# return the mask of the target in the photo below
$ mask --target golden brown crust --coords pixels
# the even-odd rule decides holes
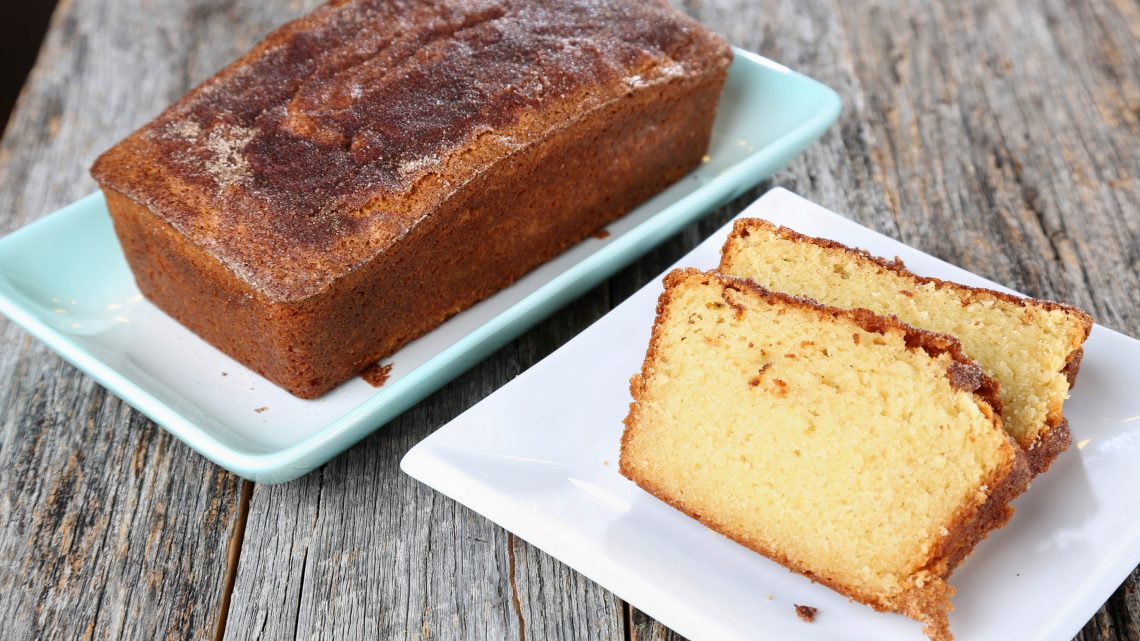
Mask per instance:
[[[1002,430],[1000,419],[989,404],[996,391],[996,382],[983,375],[976,377],[977,366],[963,356],[956,340],[951,337],[911,327],[892,317],[877,316],[866,310],[848,310],[826,307],[811,300],[767,290],[751,281],[689,268],[674,270],[664,277],[665,288],[658,300],[655,322],[641,372],[630,379],[632,400],[624,423],[618,472],[652,495],[730,539],[850,598],[880,611],[896,612],[924,622],[927,635],[934,641],[951,641],[948,618],[954,589],[946,581],[952,571],[989,532],[1004,525],[1014,512],[1009,503],[1027,488],[1031,477],[1025,455],[1012,438]],[[996,429],[1004,435],[1009,456],[1008,463],[985,480],[986,500],[962,506],[945,526],[947,533],[932,550],[921,571],[926,578],[923,585],[916,585],[887,601],[877,595],[860,593],[818,574],[781,553],[730,531],[711,517],[697,513],[675,501],[657,485],[641,476],[629,465],[628,446],[633,431],[640,421],[640,408],[645,399],[645,381],[652,376],[662,332],[668,318],[673,289],[690,277],[719,283],[726,289],[750,292],[766,300],[811,310],[832,318],[846,318],[869,332],[903,331],[909,348],[920,348],[933,356],[947,353],[954,359],[951,368],[966,367],[972,372],[966,379],[977,386],[972,392]],[[955,375],[948,371],[948,377],[954,385]]]
[[[1080,366],[1083,359],[1084,353],[1083,345],[1072,351],[1067,359],[1066,364],[1062,372],[1066,376],[1070,389],[1074,388],[1080,370]],[[1087,340],[1087,331],[1085,337]]]
[[[385,364],[378,362],[365,368],[360,375],[363,380],[373,387],[380,388],[387,382],[393,366],[391,363]]]
[[[584,115],[617,106],[629,96],[660,85],[692,83],[724,73],[732,55],[725,42],[661,0],[541,0],[429,1],[352,0],[331,2],[273,32],[246,55],[200,85],[155,119],[101,156],[91,170],[98,182],[147,208],[225,264],[255,290],[278,302],[312,297],[397,242],[470,181],[523,148],[542,142]]]
[[[965,559],[978,543],[992,531],[1004,526],[1015,512],[1010,503],[1028,488],[1033,476],[1026,457],[1012,437],[1008,437],[1008,445],[1011,454],[1006,465],[992,474],[983,484],[987,498],[984,502],[964,507],[954,516],[946,527],[949,533],[932,552],[932,560],[926,569],[935,575],[945,578]]]
[[[1025,450],[1030,468],[1036,475],[1048,470],[1056,458],[1071,446],[1072,436],[1067,419],[1062,417],[1059,423],[1048,426],[1040,431],[1035,439]]]
[[[1033,440],[1025,449],[1030,467],[1034,474],[1039,474],[1048,470],[1059,455],[1071,446],[1072,436],[1068,421],[1058,407],[1046,417],[1046,423]],[[1062,372],[1068,382],[1070,391],[1075,385],[1084,353],[1083,347],[1079,345],[1068,357]],[[1091,330],[1091,326],[1087,326],[1081,344],[1086,339]]]
[[[826,249],[852,255],[913,281],[918,285],[931,284],[938,289],[949,289],[963,295],[963,305],[969,304],[977,297],[992,297],[1022,307],[1035,306],[1047,311],[1061,311],[1077,322],[1077,335],[1073,337],[1072,351],[1068,357],[1063,371],[1071,389],[1075,384],[1083,354],[1083,344],[1091,332],[1093,320],[1088,313],[1078,308],[1053,301],[1022,297],[988,289],[972,287],[953,282],[918,275],[908,270],[900,259],[888,260],[875,256],[864,250],[823,238],[809,236],[759,218],[743,218],[735,221],[733,230],[722,249],[721,268],[735,251],[739,238],[747,238],[753,229],[761,229],[787,240],[810,243]],[[1058,455],[1067,449],[1071,441],[1071,434],[1058,406],[1046,419],[1045,423],[1031,442],[1021,444],[1028,457],[1030,469],[1036,474],[1046,471]],[[1003,410],[998,400],[993,406],[999,413]]]

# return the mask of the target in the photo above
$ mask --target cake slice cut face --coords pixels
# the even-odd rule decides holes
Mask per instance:
[[[1091,330],[1092,318],[1080,309],[1048,301],[1029,299],[919,276],[906,270],[900,260],[886,261],[829,240],[808,237],[759,219],[738,219],[722,253],[720,272],[753,280],[763,287],[804,296],[826,305],[847,308],[863,308],[882,315],[893,315],[912,326],[952,335],[960,341],[964,352],[1000,383],[1000,411],[1005,428],[1026,451],[1034,473],[1045,471],[1056,457],[1070,445],[1071,436],[1061,408],[1078,371],[1083,345]]]
[[[763,289],[745,280],[685,269],[668,275],[642,372],[631,381],[632,402],[621,445],[620,472],[650,493],[732,539],[857,601],[924,621],[932,639],[949,639],[950,572],[988,531],[1005,523],[1013,512],[1007,503],[1026,487],[1030,477],[1023,452],[1004,431],[990,404],[994,383],[962,355],[953,338],[921,331],[865,311],[839,310]]]

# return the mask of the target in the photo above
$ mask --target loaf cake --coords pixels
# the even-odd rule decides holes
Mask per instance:
[[[264,41],[101,156],[92,167],[139,288],[148,299],[216,347],[299,397],[316,397],[633,208],[698,165],[704,153],[732,51],[723,40],[660,0],[342,0],[329,3],[271,33]]]
[[[1000,383],[999,402],[1003,424],[1027,453],[1033,472],[1043,472],[1072,441],[1061,406],[1076,378],[1082,353],[1082,344],[1090,333],[1092,318],[1082,310],[1053,302],[1023,298],[916,275],[906,270],[900,260],[886,261],[828,240],[808,237],[759,219],[739,219],[723,249],[720,272],[754,280],[763,287],[807,297],[826,305],[847,308],[863,308],[879,314],[898,316],[901,321],[924,329],[949,334],[960,340],[965,353]]]
[[[1026,488],[1030,477],[1024,453],[1003,429],[993,408],[995,383],[962,354],[954,338],[919,330],[864,310],[841,310],[761,288],[751,281],[690,270],[669,273],[641,373],[631,380],[632,401],[621,443],[620,472],[648,492],[726,536],[857,601],[924,621],[932,640],[949,640],[950,572],[989,531],[1004,524],[1013,512],[1008,502]]]

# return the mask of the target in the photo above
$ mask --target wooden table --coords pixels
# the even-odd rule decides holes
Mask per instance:
[[[1019,290],[1081,305],[1106,326],[1140,336],[1140,6],[1134,0],[1060,1],[979,0],[842,2],[838,0],[692,0],[683,7],[734,42],[820,79],[843,95],[845,114],[823,139],[768,182],[688,229],[549,319],[320,470],[286,485],[252,485],[208,463],[7,322],[0,327],[0,638],[13,639],[610,639],[673,638],[660,624],[511,534],[399,473],[398,460],[413,444],[533,364],[612,308],[771,185],[782,185],[909,244]],[[0,233],[11,231],[95,189],[85,170],[96,155],[252,44],[270,28],[316,4],[313,0],[63,0],[0,148]],[[1140,573],[1135,572],[1076,638],[1086,640],[1140,640]]]

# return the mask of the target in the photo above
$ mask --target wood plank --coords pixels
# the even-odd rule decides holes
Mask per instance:
[[[434,430],[546,355],[608,308],[608,296],[602,288],[575,303],[438,392],[365,441],[304,479],[285,485],[255,487],[225,639],[293,639],[422,638],[461,639],[620,639],[624,635],[621,602],[604,590],[476,514],[400,473],[397,465],[407,450]]]
[[[0,320],[0,616],[4,639],[198,639],[214,637],[225,592],[230,538],[238,521],[241,481],[206,462],[8,322]],[[258,25],[246,16],[209,15],[207,3],[78,0],[60,3],[48,38],[0,147],[0,233],[16,228],[94,190],[85,170],[97,153],[134,128],[235,52],[211,42],[219,25],[235,18],[248,30]]]
[[[290,485],[254,487],[244,533],[240,482],[210,466],[8,324],[1,325],[0,362],[0,496],[0,614],[10,622],[4,638],[207,637],[225,615],[225,638],[622,638],[680,638],[514,536],[396,472],[399,459],[411,445],[537,361],[657,274],[752,199],[747,196],[682,233],[318,472]],[[1134,335],[1140,333],[1138,133],[1140,95],[1136,75],[1140,18],[1133,4],[1042,2],[1028,9],[1010,0],[932,6],[903,0],[850,6],[828,0],[689,0],[683,6],[735,42],[817,77],[841,92],[848,106],[840,125],[768,184],[781,184],[890,235],[1015,287],[1091,307],[1101,321]],[[50,39],[0,149],[0,191],[11,205],[0,217],[0,230],[12,229],[94,188],[83,171],[96,154],[280,23],[316,2],[76,0],[61,4]],[[1085,641],[1138,638],[1140,577],[1135,573],[1077,638]],[[237,534],[242,552],[236,575],[227,574],[231,536]],[[228,576],[235,580],[228,613],[224,605]]]

